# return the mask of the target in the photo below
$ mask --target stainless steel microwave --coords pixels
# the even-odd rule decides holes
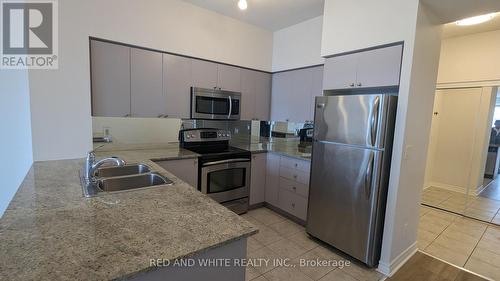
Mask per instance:
[[[191,119],[200,119],[223,120],[240,120],[241,93],[221,90],[192,87],[191,90]]]

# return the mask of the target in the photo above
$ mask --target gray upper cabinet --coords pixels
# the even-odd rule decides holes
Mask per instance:
[[[313,88],[313,73],[318,70],[314,68],[307,68],[303,69],[281,72],[273,75],[272,88],[271,119],[276,121],[303,122],[307,120],[311,120],[311,107]]]
[[[256,89],[255,114],[255,118],[259,120],[270,120],[271,93],[271,74],[262,72],[256,72]]]
[[[272,81],[271,111],[271,119],[275,121],[288,121],[289,117],[289,109],[291,110],[288,97],[292,90],[292,83],[293,79],[292,72],[288,71],[289,72],[282,72],[273,74]]]
[[[217,87],[218,79],[218,65],[215,63],[196,59],[192,59],[191,64],[192,62],[192,84],[194,87],[207,88],[213,88]]]
[[[218,76],[217,87],[223,90],[231,91],[236,92],[241,92],[241,68],[220,64],[217,65],[218,72]]]
[[[242,104],[241,120],[269,120],[269,116],[271,99],[271,74],[263,72],[245,69],[241,69],[241,82]]]
[[[243,69],[241,71],[241,91],[242,95],[241,100],[241,120],[251,120],[256,118],[255,110],[256,108],[256,100],[257,72],[249,70]]]
[[[93,40],[91,42],[91,63],[92,69],[91,73],[92,79],[92,116],[117,117],[130,116],[130,48],[124,46]]]
[[[339,56],[326,59],[324,67],[323,89],[344,89],[351,88],[355,87],[356,83],[357,60],[358,54],[350,54],[352,55]]]
[[[363,52],[328,58],[325,63],[323,86],[325,90],[338,89],[363,88],[375,87],[392,86],[399,86],[399,81],[402,52],[402,44],[389,47],[381,48]]]
[[[402,44],[390,47],[377,49],[360,53],[358,58],[357,83],[357,87],[370,87],[393,86],[399,85],[400,72],[402,55]]]
[[[94,116],[123,117],[157,117],[190,118],[191,87],[196,87],[212,89],[216,88],[228,91],[242,92],[241,110],[241,120],[248,120],[256,119],[269,120],[271,96],[271,74],[213,62],[138,48],[133,48],[117,44],[91,40],[92,112]]]
[[[190,87],[192,86],[191,71],[191,59],[175,55],[163,54],[163,89],[165,93],[167,102],[166,109],[167,117],[182,118],[190,118]]]
[[[311,68],[312,76],[311,94],[310,105],[309,120],[314,122],[315,102],[315,97],[319,96],[323,96],[323,75],[324,67],[322,66]]]
[[[167,103],[166,96],[162,88],[163,79],[162,70],[162,53],[135,48],[131,48],[131,78],[130,82],[131,90],[131,113],[133,117],[161,117],[167,113]]]

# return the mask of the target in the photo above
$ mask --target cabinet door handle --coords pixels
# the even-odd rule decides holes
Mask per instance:
[[[297,179],[297,175],[293,175],[293,178],[296,179]]]
[[[295,163],[294,166],[297,167],[298,167],[298,163]]]
[[[294,186],[292,188],[295,192],[297,188]]]
[[[292,208],[295,208],[295,203],[290,204],[292,205]]]

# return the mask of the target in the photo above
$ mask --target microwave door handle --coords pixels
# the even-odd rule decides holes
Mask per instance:
[[[230,119],[232,114],[232,100],[231,96],[228,96],[229,102],[229,110],[228,119]]]

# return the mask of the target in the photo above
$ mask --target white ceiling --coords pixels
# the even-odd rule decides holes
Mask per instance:
[[[237,6],[238,0],[184,0],[184,1],[216,12],[260,27],[269,30],[274,31],[296,24],[323,14],[324,0],[247,0],[248,8],[242,12]]]
[[[476,25],[468,26],[459,26],[454,23],[449,23],[444,25],[443,32],[443,38],[448,38],[452,37],[463,36],[471,34],[491,31],[500,29],[500,13],[498,13],[492,20],[487,22]]]
[[[420,1],[433,11],[437,18],[440,23],[449,23],[461,19],[488,13],[496,12],[500,12],[500,0],[422,0]]]

